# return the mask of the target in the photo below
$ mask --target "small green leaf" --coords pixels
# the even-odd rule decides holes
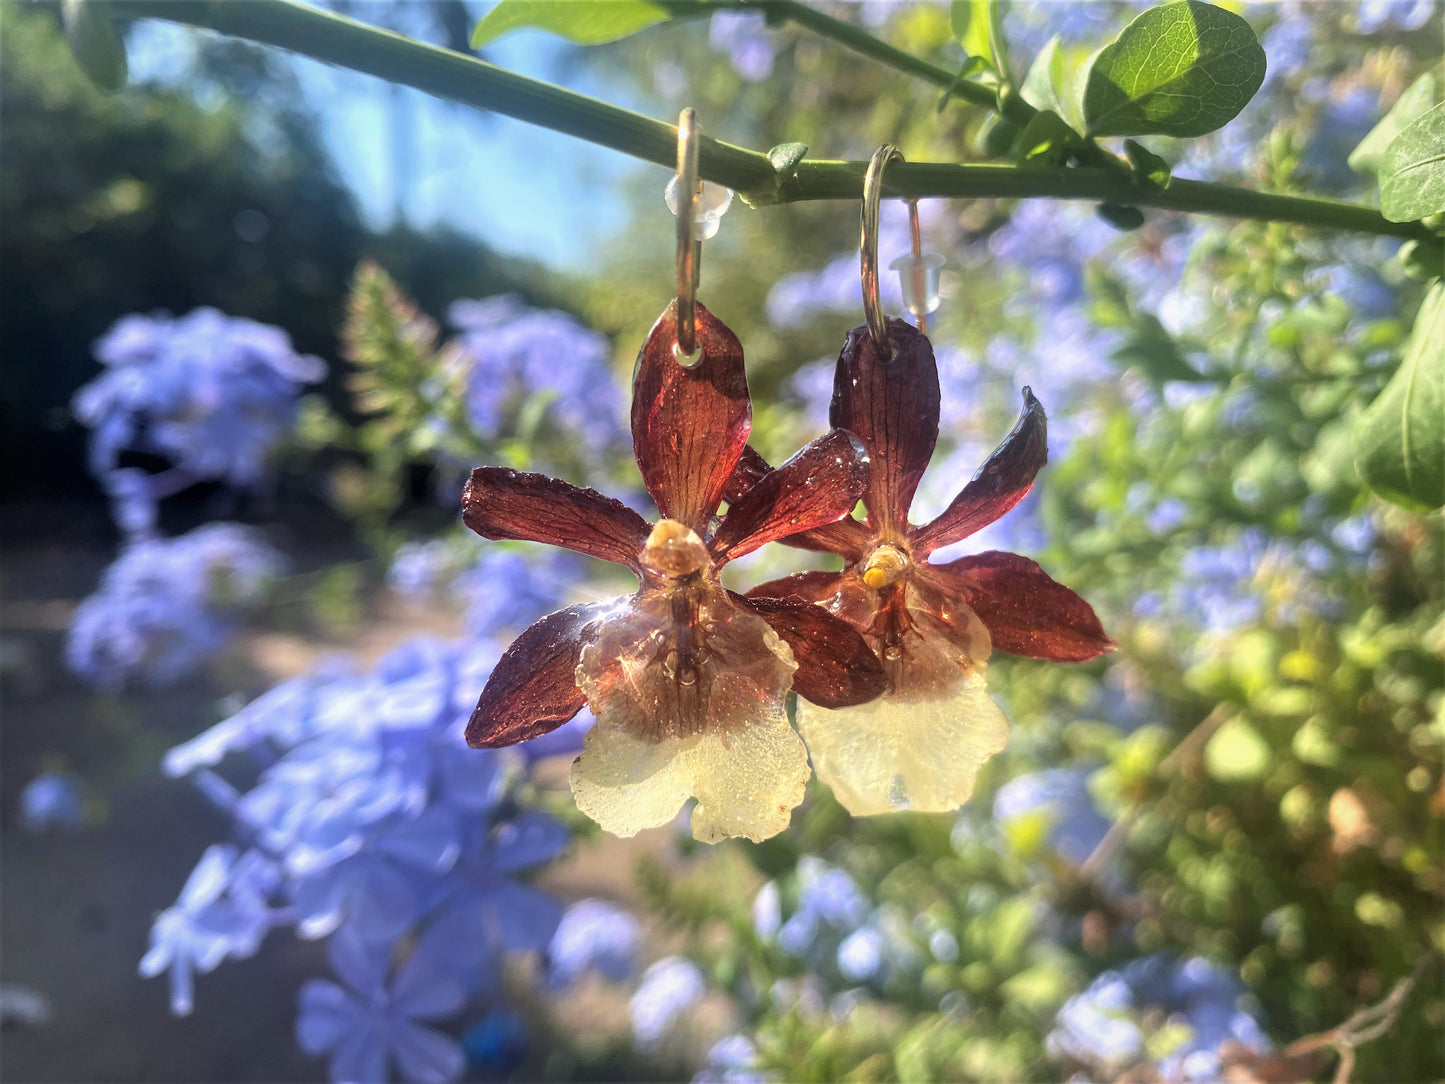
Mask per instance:
[[[940,96],[936,109],[940,114],[955,94],[958,86],[975,75],[986,72],[992,72],[989,64],[984,58],[976,56],[969,56],[964,61],[953,81],[949,86]]]
[[[1148,312],[1134,316],[1135,326],[1128,339],[1112,353],[1113,358],[1126,365],[1138,365],[1156,386],[1175,381],[1190,382],[1208,382],[1209,378],[1203,375],[1188,363],[1178,343],[1157,318]]]
[[[478,24],[471,37],[471,47],[479,48],[514,30],[528,28],[545,30],[578,44],[591,45],[616,41],[671,18],[675,14],[673,5],[652,0],[588,0],[584,4],[573,0],[501,0]]]
[[[1248,22],[1230,11],[1196,0],[1182,0],[1146,10],[1089,61],[1082,102],[1087,131],[1090,136],[1158,134],[1194,138],[1214,131],[1233,119],[1260,88],[1266,71],[1266,56]]]
[[[1268,769],[1272,755],[1268,744],[1250,724],[1240,719],[1233,719],[1224,723],[1209,740],[1204,749],[1205,766],[1210,775],[1218,781],[1228,783],[1246,783],[1262,777]]]
[[[969,57],[982,57],[993,70],[1006,77],[1007,71],[1001,20],[1004,0],[953,0],[950,11],[950,17],[955,36]]]
[[[1445,211],[1445,103],[1440,103],[1422,114],[1403,128],[1384,154],[1379,171],[1382,215],[1389,220],[1399,222],[1413,221]]]
[[[127,62],[124,44],[111,19],[109,5],[101,0],[62,0],[61,14],[67,41],[72,54],[81,70],[96,87],[108,93],[119,91],[125,84],[127,76]]]
[[[999,158],[1008,156],[1021,131],[1020,127],[1012,121],[995,113],[990,113],[980,126],[976,139],[978,147],[986,157]]]
[[[1419,312],[1400,367],[1358,421],[1355,436],[1355,464],[1366,483],[1382,497],[1412,510],[1425,511],[1445,506],[1445,283],[1437,281],[1429,290]]]
[[[1037,54],[1020,88],[1021,97],[1037,110],[1051,110],[1062,116],[1067,115],[1064,100],[1063,58],[1060,35],[1054,35]]]
[[[797,165],[806,154],[808,149],[806,144],[799,142],[791,142],[778,145],[770,149],[767,153],[768,159],[780,181],[785,180],[796,170]]]
[[[1165,161],[1132,139],[1126,139],[1124,143],[1125,151],[1132,168],[1137,183],[1147,190],[1159,191],[1167,188],[1172,178],[1170,169]]]
[[[1352,151],[1348,159],[1349,168],[1359,173],[1372,175],[1378,172],[1383,155],[1405,127],[1439,101],[1445,88],[1445,82],[1435,72],[1425,72],[1399,97],[1392,108]]]
[[[1063,164],[1071,151],[1085,146],[1082,138],[1056,113],[1051,110],[1036,112],[1014,142],[1011,151],[1011,156],[1015,162],[1056,165]]]
[[[1398,257],[1407,274],[1418,280],[1427,281],[1445,276],[1445,238],[1433,237],[1413,240],[1402,246]]]

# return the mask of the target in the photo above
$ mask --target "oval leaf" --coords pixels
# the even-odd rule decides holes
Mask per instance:
[[[545,30],[578,44],[593,45],[619,40],[672,17],[672,11],[668,5],[650,0],[590,0],[586,4],[572,0],[501,0],[477,25],[471,37],[472,48],[479,48],[514,30],[529,28]]]
[[[109,5],[96,0],[62,0],[61,13],[68,45],[79,67],[97,88],[109,93],[119,91],[125,84],[127,76],[127,61],[124,44],[109,16]]]
[[[1400,368],[1358,421],[1355,432],[1356,464],[1363,479],[1382,497],[1413,510],[1424,511],[1445,506],[1445,284],[1437,281],[1430,289],[1418,315]]]
[[[1433,72],[1426,72],[1400,96],[1390,110],[1349,155],[1348,164],[1356,173],[1377,174],[1384,154],[1405,127],[1440,101],[1445,82]]]
[[[1398,222],[1412,221],[1445,211],[1445,101],[1425,112],[1405,127],[1386,151],[1380,165],[1381,211],[1385,218]]]
[[[1095,54],[1088,68],[1082,107],[1090,136],[1158,134],[1194,138],[1214,131],[1235,117],[1263,84],[1267,59],[1250,25],[1240,16],[1198,0],[1184,0],[1150,9],[1133,20],[1114,41]]]

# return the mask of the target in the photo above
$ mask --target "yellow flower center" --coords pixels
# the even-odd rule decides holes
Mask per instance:
[[[878,590],[901,581],[907,577],[911,569],[911,560],[906,552],[892,543],[884,543],[879,545],[868,557],[862,572],[863,581],[871,589]]]
[[[675,580],[701,571],[710,565],[712,559],[700,537],[690,528],[676,520],[662,519],[653,528],[640,554],[640,563],[649,571]]]

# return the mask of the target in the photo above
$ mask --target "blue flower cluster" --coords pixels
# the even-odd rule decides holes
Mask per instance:
[[[624,909],[601,899],[589,898],[572,905],[563,916],[551,941],[548,954],[550,984],[555,988],[569,987],[587,973],[594,973],[611,982],[623,982],[633,977],[642,932],[638,920]]]
[[[994,822],[1008,840],[1029,841],[1052,850],[1060,858],[1074,866],[1082,865],[1101,843],[1112,823],[1095,808],[1088,789],[1089,770],[1079,768],[1060,768],[1020,775],[1007,782],[996,792],[993,809]]]
[[[503,426],[522,403],[541,396],[550,419],[594,457],[627,446],[628,431],[625,422],[626,400],[610,369],[610,345],[604,336],[581,325],[567,313],[530,308],[513,294],[482,300],[458,300],[448,308],[448,321],[460,331],[461,361],[467,368],[465,394],[471,426],[481,438],[492,441],[503,435]]]
[[[772,72],[777,50],[775,42],[767,30],[762,12],[742,12],[718,11],[712,17],[709,30],[709,41],[712,48],[727,55],[735,71],[748,82],[757,82],[768,78]]]
[[[65,645],[67,662],[74,672],[100,687],[117,688],[131,680],[163,685],[188,675],[220,649],[234,629],[238,612],[258,602],[284,565],[281,556],[250,529],[233,523],[208,524],[172,539],[134,538],[104,573],[98,589],[78,606]]]
[[[117,521],[128,529],[145,529],[154,522],[154,504],[163,497],[198,480],[219,480],[240,488],[254,488],[266,478],[268,456],[294,425],[300,386],[321,380],[327,369],[315,356],[297,354],[284,330],[202,307],[182,317],[133,314],[121,318],[97,343],[93,351],[107,371],[78,391],[72,404],[76,418],[91,429],[90,468],[117,501]],[[153,453],[173,463],[173,471],[150,480],[138,470],[113,479],[124,451]]]
[[[691,961],[681,956],[670,956],[659,960],[648,968],[630,1002],[630,1012],[634,1041],[643,1049],[656,1048],[679,1019],[703,998],[706,992],[706,981],[700,969]]]
[[[1070,999],[1061,1009],[1046,1043],[1052,1057],[1110,1078],[1142,1060],[1156,1061],[1160,1080],[1209,1081],[1221,1079],[1220,1046],[1230,1042],[1257,1053],[1268,1052],[1269,1043],[1238,979],[1201,957],[1183,961],[1157,953],[1100,975],[1085,992]]]
[[[560,854],[570,834],[548,815],[519,807],[513,791],[525,761],[513,753],[467,749],[461,732],[498,651],[490,641],[448,643],[422,638],[402,644],[366,673],[336,662],[276,687],[230,718],[166,754],[167,774],[188,777],[234,821],[239,846],[219,845],[208,850],[176,903],[157,919],[141,970],[146,976],[170,973],[173,1010],[186,1013],[192,1005],[192,975],[254,952],[267,931],[283,924],[305,938],[329,937],[329,956],[338,981],[314,979],[302,991],[296,1036],[305,1050],[329,1056],[333,1080],[384,1080],[390,1063],[409,1081],[443,1081],[457,1078],[467,1060],[460,1043],[431,1025],[499,997],[500,961],[505,953],[549,950],[563,914],[559,901],[517,878]],[[250,766],[245,784],[232,781]]]

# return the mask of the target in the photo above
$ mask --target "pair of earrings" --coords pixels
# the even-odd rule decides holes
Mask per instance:
[[[1022,556],[990,552],[935,566],[927,556],[996,520],[1025,496],[1046,456],[1044,412],[1027,388],[1019,423],[942,515],[921,528],[908,522],[908,509],[938,436],[939,386],[932,348],[922,331],[883,316],[877,290],[876,235],[882,172],[897,150],[886,146],[873,158],[865,184],[862,264],[867,322],[850,332],[838,362],[830,431],[775,468],[750,448],[751,408],[740,342],[694,297],[698,254],[691,206],[679,214],[678,295],[653,328],[637,359],[631,419],[636,461],[661,517],[654,525],[613,498],[548,477],[492,467],[474,469],[462,498],[465,523],[485,538],[538,540],[625,565],[639,577],[635,595],[546,615],[517,638],[496,666],[468,723],[467,741],[477,747],[507,746],[549,732],[589,705],[598,719],[571,771],[578,807],[613,834],[628,836],[670,820],[693,797],[692,834],[706,843],[737,835],[759,842],[786,828],[813,769],[856,816],[897,810],[950,811],[969,798],[979,766],[1007,743],[1008,723],[985,689],[986,662],[992,648],[1061,661],[1083,661],[1113,647],[1088,604]],[[719,582],[725,563],[774,541],[842,556],[843,571],[800,573],[735,595]],[[696,136],[689,109],[679,127],[679,191],[696,191]],[[785,710],[788,690],[798,693],[795,732]],[[867,519],[850,515],[861,498]]]

